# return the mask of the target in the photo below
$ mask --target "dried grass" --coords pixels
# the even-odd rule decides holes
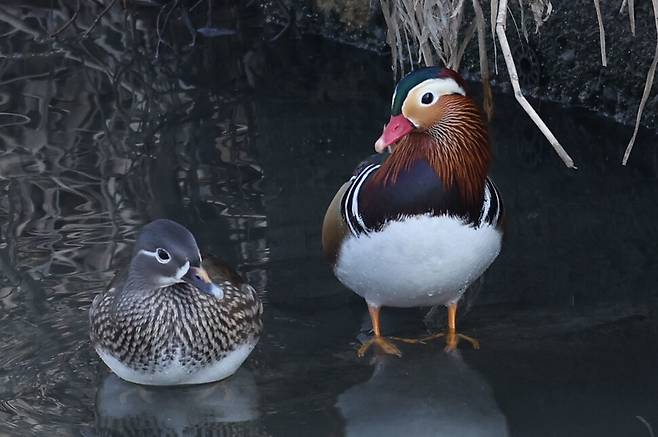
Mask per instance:
[[[603,66],[607,67],[606,45],[605,38],[605,33],[603,21],[600,6],[599,0],[594,0],[594,4],[596,12],[598,23],[600,40],[601,60]]]
[[[507,0],[500,0],[499,7],[499,12],[496,24],[496,30],[498,38],[508,70],[509,75],[514,91],[515,98],[544,135],[549,141],[558,155],[568,168],[576,168],[572,159],[564,149],[537,113],[524,96],[521,90],[517,72],[505,31],[507,10]]]
[[[392,50],[394,74],[398,78],[417,65],[433,65],[437,59],[449,68],[458,69],[467,45],[476,30],[478,34],[479,63],[484,96],[483,108],[490,120],[493,114],[493,100],[491,95],[490,76],[486,46],[485,20],[481,0],[471,0],[472,10],[466,8],[464,0],[380,0],[388,28],[388,42]],[[575,168],[572,160],[523,95],[515,65],[506,36],[506,22],[508,10],[508,0],[490,0],[490,30],[493,42],[494,56],[494,72],[498,75],[498,53],[496,39],[497,34],[517,101],[537,125],[566,165],[571,168]],[[525,17],[526,7],[530,10],[535,23],[535,33],[547,21],[554,9],[550,0],[517,0],[516,5],[520,12],[520,29],[517,25],[517,31],[528,41],[528,34]],[[655,55],[648,72],[642,97],[638,108],[634,132],[624,154],[623,162],[625,166],[635,141],[643,111],[652,88],[654,76],[658,65],[658,40]],[[607,67],[606,37],[600,0],[593,0],[599,28],[601,59],[602,65]],[[619,12],[628,11],[631,33],[636,34],[634,0],[623,0]],[[652,0],[656,30],[658,38],[658,0]],[[465,17],[471,18],[471,25],[464,25]]]
[[[433,65],[436,57],[447,67],[458,70],[466,48],[476,31],[477,32],[480,72],[484,94],[483,109],[490,120],[493,115],[493,105],[486,42],[485,20],[481,0],[471,0],[472,10],[467,10],[464,0],[380,0],[388,28],[387,40],[392,50],[394,74],[401,77],[407,68],[411,69],[417,64]],[[523,95],[521,91],[515,66],[505,33],[505,23],[507,15],[507,0],[491,0],[491,30],[493,36],[496,29],[516,98],[520,104],[544,134],[566,165],[571,168],[575,168],[573,161]],[[521,31],[527,41],[528,37],[524,9],[529,7],[535,22],[535,32],[549,18],[553,7],[549,0],[517,0],[521,13]],[[467,16],[472,18],[470,25],[465,25],[464,20]],[[497,50],[494,55],[497,73]],[[412,55],[417,49],[417,57]]]
[[[393,67],[396,77],[402,76],[407,70],[412,68],[416,65],[433,65],[437,59],[449,68],[458,69],[466,47],[476,32],[476,22],[464,25],[465,9],[466,1],[460,0],[381,0],[383,14],[388,27],[387,40],[391,48],[394,61]]]
[[[622,161],[622,165],[626,165],[635,142],[639,128],[642,115],[652,87],[655,74],[658,63],[658,0],[652,0],[654,15],[654,19],[656,30],[656,46],[653,60],[648,71],[643,94],[639,105],[633,134],[625,151]]]
[[[478,36],[478,44],[480,72],[483,88],[483,108],[489,122],[493,117],[494,108],[493,101],[493,97],[491,85],[486,44],[486,35],[484,14],[479,0],[472,0],[473,8],[475,12],[475,19]]]
[[[622,14],[625,8],[628,8],[628,10],[631,32],[634,37],[635,35],[635,23],[634,4],[634,0],[623,0],[619,13]]]

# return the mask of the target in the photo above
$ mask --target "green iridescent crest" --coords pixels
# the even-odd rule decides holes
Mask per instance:
[[[422,69],[414,70],[401,79],[396,86],[391,109],[391,115],[399,115],[402,111],[402,105],[410,90],[427,79],[439,77],[440,68],[436,67],[427,67]]]

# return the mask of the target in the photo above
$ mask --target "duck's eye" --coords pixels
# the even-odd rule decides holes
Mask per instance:
[[[424,94],[421,99],[421,103],[427,105],[431,104],[434,100],[434,95],[430,92],[428,92]]]
[[[168,263],[171,259],[171,257],[169,253],[165,249],[159,248],[157,249],[156,250],[156,257],[157,261],[163,264],[164,264]]]

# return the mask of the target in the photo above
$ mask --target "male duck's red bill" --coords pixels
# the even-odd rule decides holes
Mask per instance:
[[[408,134],[414,129],[413,123],[401,114],[392,116],[389,121],[385,126],[381,135],[375,143],[375,151],[378,153],[382,153],[391,145],[395,143]]]

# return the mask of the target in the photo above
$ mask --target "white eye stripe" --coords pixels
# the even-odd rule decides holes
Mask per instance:
[[[151,252],[143,249],[138,252],[140,254],[146,255],[152,257],[157,257],[157,254],[155,252]]]
[[[138,253],[149,256],[154,258],[159,262],[163,264],[165,264],[171,261],[171,256],[166,250],[159,248],[153,252],[142,249]],[[167,258],[165,258],[161,257],[158,253],[158,251],[164,251],[166,254]]]
[[[180,280],[185,274],[189,271],[190,265],[189,261],[185,261],[187,262],[177,270],[175,275],[176,279]]]
[[[456,81],[450,78],[436,78],[434,79],[428,79],[415,86],[409,91],[409,95],[416,93],[422,97],[425,93],[430,92],[435,95],[435,98],[445,95],[454,94],[466,95],[465,91],[462,87],[458,85]]]
[[[413,100],[418,99],[417,103],[413,101],[413,104],[419,104],[422,106],[428,106],[429,104],[422,104],[422,97],[427,93],[432,93],[434,97],[430,105],[434,103],[443,95],[455,94],[466,95],[465,91],[462,87],[458,85],[456,81],[450,78],[435,78],[433,79],[428,79],[413,87],[408,93],[402,107],[402,113],[406,115],[410,112],[407,109],[409,104],[412,104],[411,100],[408,96],[415,96]]]

